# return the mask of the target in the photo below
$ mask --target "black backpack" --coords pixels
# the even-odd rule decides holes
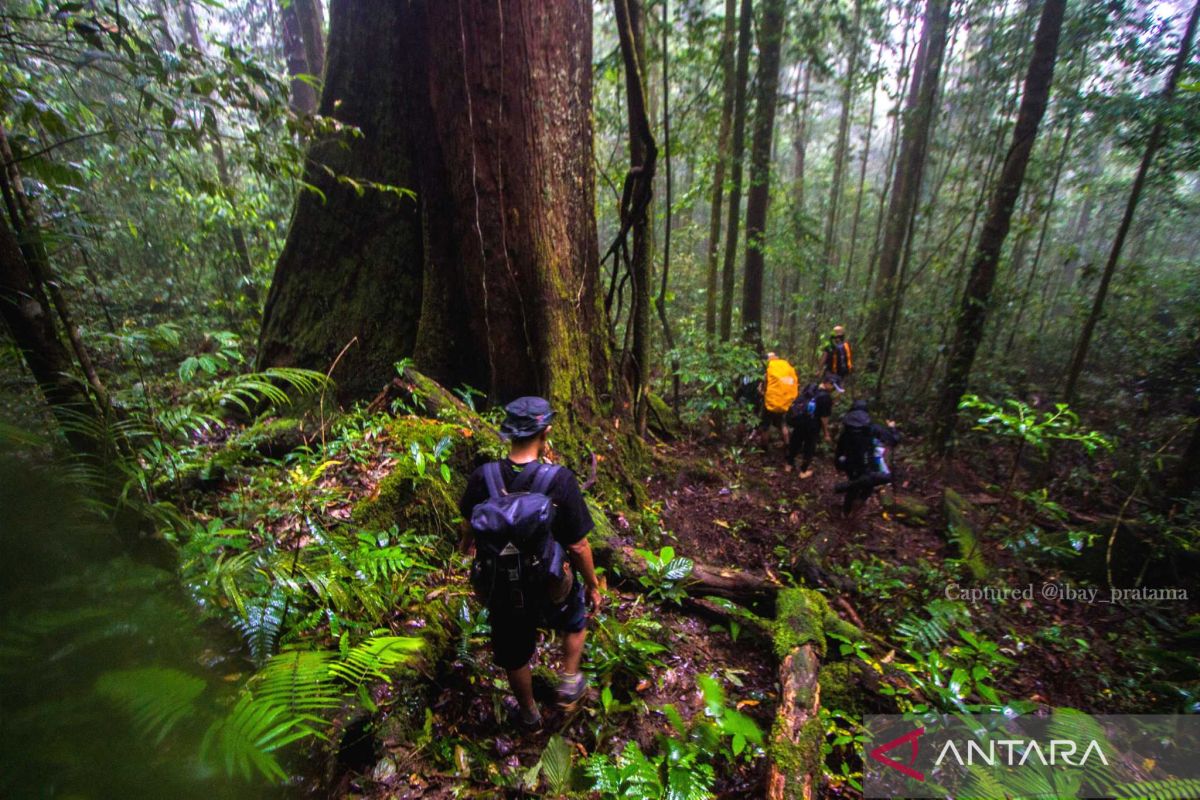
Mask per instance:
[[[511,493],[504,488],[500,461],[483,465],[483,475],[490,496],[472,510],[470,523],[475,535],[476,553],[469,576],[475,593],[491,609],[500,609],[505,612],[536,613],[550,602],[562,602],[570,588],[573,573],[565,565],[565,552],[551,532],[556,507],[547,492],[560,468],[549,463],[528,467],[514,480]]]
[[[854,476],[870,471],[871,459],[874,449],[874,436],[870,425],[857,426],[844,424],[842,435],[842,440],[839,444],[839,456],[835,465],[838,470]]]
[[[790,407],[787,416],[788,423],[794,425],[804,421],[816,419],[816,404],[817,388],[815,384],[808,384]]]

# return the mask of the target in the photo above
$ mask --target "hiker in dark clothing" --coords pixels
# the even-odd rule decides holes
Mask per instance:
[[[794,466],[796,454],[802,455],[799,478],[806,479],[812,476],[811,464],[815,451],[818,435],[822,435],[827,443],[831,440],[828,423],[833,408],[832,385],[827,379],[818,384],[810,384],[805,388],[789,410],[788,421],[790,428],[790,437],[786,457],[788,471]]]
[[[530,661],[535,651],[538,627],[558,630],[563,636],[562,672],[556,694],[561,705],[571,705],[584,695],[587,683],[580,669],[588,617],[594,615],[602,601],[587,535],[595,527],[575,477],[568,469],[541,462],[554,413],[545,399],[525,396],[508,404],[500,433],[510,442],[508,458],[481,466],[471,474],[459,506],[464,519],[460,551],[477,555],[472,567],[472,582],[479,594],[484,583],[491,627],[491,646],[496,663],[507,670],[510,685],[519,705],[517,720],[526,730],[540,729],[541,715],[533,695]],[[554,559],[527,559],[509,541],[496,559],[484,545],[495,546],[482,538],[494,532],[495,517],[488,517],[498,501],[515,498],[521,493],[548,497],[554,507],[539,518],[544,523],[548,517],[550,531],[543,544],[557,554],[557,569],[543,563]],[[502,592],[496,587],[516,574],[523,576],[515,591],[506,583]],[[522,560],[499,563],[506,556]],[[537,573],[539,567],[552,574]]]
[[[839,393],[845,391],[847,379],[853,371],[853,357],[851,345],[846,340],[844,326],[838,325],[833,328],[832,336],[824,350],[822,366],[826,378],[832,382]]]
[[[856,401],[849,412],[843,417],[841,430],[835,452],[835,467],[846,475],[848,481],[835,487],[840,491],[844,490],[843,513],[848,515],[859,500],[865,500],[870,494],[871,488],[860,480],[870,474],[874,437],[871,429],[872,421],[868,412],[866,401]]]
[[[901,438],[894,421],[888,420],[886,426],[879,425],[871,420],[865,399],[855,402],[844,418],[835,456],[835,467],[846,474],[848,480],[835,486],[835,492],[844,492],[843,513],[849,515],[857,503],[870,497],[875,487],[892,482],[892,473],[887,461],[887,452],[899,442]]]

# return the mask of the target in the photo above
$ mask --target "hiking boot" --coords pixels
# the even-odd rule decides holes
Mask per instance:
[[[540,732],[543,726],[543,719],[539,711],[536,707],[530,711],[517,705],[509,709],[509,723],[525,734],[534,734]]]
[[[584,673],[580,672],[573,675],[562,674],[556,692],[559,706],[569,706],[577,702],[586,693],[588,684]]]

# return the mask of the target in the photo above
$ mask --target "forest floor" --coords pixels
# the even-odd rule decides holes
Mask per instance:
[[[705,565],[738,568],[772,580],[802,580],[801,566],[826,580],[821,588],[838,614],[869,632],[879,665],[914,656],[912,621],[928,618],[965,629],[994,646],[985,665],[997,696],[1033,707],[1072,707],[1093,712],[1132,710],[1151,696],[1141,643],[1154,645],[1146,609],[1105,602],[1046,597],[1041,586],[1086,585],[1063,564],[1034,561],[1012,543],[982,535],[979,542],[989,576],[972,578],[947,535],[942,500],[947,480],[968,500],[968,515],[980,528],[1018,513],[981,474],[993,471],[998,452],[936,470],[897,452],[898,483],[887,490],[905,501],[898,506],[875,496],[851,518],[843,518],[828,444],[820,448],[810,480],[784,470],[777,440],[735,445],[691,441],[657,445],[656,456],[663,469],[647,481],[652,510],[662,522],[662,541],[634,543],[640,547],[667,545]],[[395,745],[382,760],[345,774],[338,794],[345,797],[438,798],[494,792],[468,764],[488,763],[512,776],[535,765],[551,734],[561,735],[582,757],[599,749],[611,754],[632,739],[648,752],[668,726],[660,707],[672,703],[686,720],[704,712],[706,701],[697,687],[697,676],[708,674],[724,684],[729,702],[769,732],[777,699],[776,663],[769,639],[754,629],[735,630],[677,606],[655,604],[628,585],[617,585],[591,632],[587,660],[614,659],[609,696],[603,699],[594,683],[587,701],[567,715],[552,708],[552,683],[557,647],[543,642],[534,678],[547,717],[543,733],[522,737],[505,720],[506,683],[491,662],[478,622],[463,619],[462,643],[453,662],[442,665],[434,681],[432,709],[421,745]],[[836,714],[897,713],[895,691],[879,692],[881,686],[898,687],[904,678],[880,669],[851,671],[855,684],[829,694]],[[759,755],[728,761],[718,769],[718,797],[760,797],[767,758]],[[968,604],[955,599],[959,589],[982,586],[1033,586],[1033,598]],[[853,796],[847,783],[834,781],[825,787],[825,796]],[[925,611],[940,600],[954,601],[949,615]],[[910,699],[933,702],[928,687],[917,686]],[[646,652],[646,640],[666,646],[661,652]],[[845,657],[830,643],[830,660]],[[900,636],[896,626],[908,622],[911,630]],[[903,507],[925,509],[917,519]],[[611,520],[619,531],[625,519]]]

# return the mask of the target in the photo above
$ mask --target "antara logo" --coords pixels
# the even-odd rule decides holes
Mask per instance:
[[[924,774],[914,768],[918,753],[918,738],[926,732],[923,727],[909,732],[899,737],[881,745],[870,752],[870,757],[885,765],[897,770],[906,775],[919,781],[925,781]],[[888,757],[883,754],[896,748],[906,743],[911,743],[911,748],[909,761],[907,765]]]
[[[1073,767],[1083,767],[1094,753],[1104,765],[1108,765],[1107,759],[1096,741],[1091,739],[1078,762],[1073,760],[1080,746],[1075,742],[1070,740],[1051,740],[1048,745],[1049,756],[1036,740],[1005,740],[988,741],[986,751],[978,742],[971,740],[965,741],[965,760],[954,740],[946,740],[935,762],[935,766],[940,766],[949,755],[962,767],[979,763],[994,767],[997,763],[1008,766],[1023,766],[1034,758],[1045,766],[1067,765]],[[999,755],[998,749],[1006,752]]]

